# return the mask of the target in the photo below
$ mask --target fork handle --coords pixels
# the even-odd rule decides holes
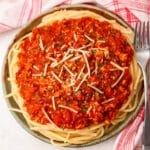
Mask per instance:
[[[143,150],[150,150],[150,135],[149,131],[150,127],[150,59],[149,59],[146,66],[146,74],[144,74],[145,76],[145,84],[144,88],[146,89],[145,92],[145,113],[144,117],[145,115],[144,124],[144,132],[143,139],[143,143],[144,147],[143,145]]]
[[[142,150],[150,150],[150,146],[143,146]]]
[[[147,86],[148,90],[147,93],[148,101],[149,111],[150,109],[150,59],[149,57],[146,67],[146,71],[147,81]],[[149,53],[150,55],[150,51],[149,49]]]

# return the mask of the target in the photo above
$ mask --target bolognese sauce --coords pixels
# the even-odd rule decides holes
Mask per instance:
[[[61,21],[57,21],[49,25],[39,27],[35,27],[32,31],[32,35],[24,40],[20,47],[17,64],[18,66],[18,70],[16,74],[16,82],[19,88],[20,95],[23,97],[25,107],[31,119],[39,123],[44,124],[51,122],[62,128],[76,129],[80,129],[103,122],[107,125],[110,125],[111,120],[114,120],[120,107],[127,101],[130,94],[130,86],[132,79],[129,68],[133,55],[133,50],[119,30],[113,28],[108,22],[104,21],[102,22],[96,19],[89,17],[82,17],[84,18],[72,19],[65,19]]]

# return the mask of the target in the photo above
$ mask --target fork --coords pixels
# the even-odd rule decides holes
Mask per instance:
[[[146,69],[148,74],[149,73],[150,63],[148,63],[148,59],[150,62],[150,57],[149,59],[150,53],[150,41],[149,22],[145,23],[144,21],[143,23],[139,22],[140,23],[136,23],[135,28],[134,43],[134,47],[136,51],[138,62],[142,69],[144,77],[144,89],[145,103],[144,126],[143,143],[143,149],[146,150],[150,150],[150,132],[149,134],[150,126],[150,98],[148,92],[148,80],[150,80],[148,76],[150,75],[146,75]],[[144,57],[145,55],[146,57],[146,58]]]

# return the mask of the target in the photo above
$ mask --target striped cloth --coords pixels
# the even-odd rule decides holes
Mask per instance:
[[[59,6],[65,4],[70,4],[88,2],[95,2],[113,11],[119,15],[131,25],[134,26],[135,22],[144,21],[150,20],[150,0],[124,0],[126,1],[120,0],[97,0],[93,1],[85,0],[1,0],[0,3],[1,12],[0,13],[0,33],[17,28],[21,26],[30,20],[35,17],[43,11],[47,9],[55,6]],[[142,149],[141,145],[141,139],[143,130],[144,110],[144,106],[143,106],[137,116],[120,134],[117,138],[117,139],[114,145],[114,150],[140,150]]]
[[[138,114],[134,120],[121,132],[117,138],[114,146],[114,150],[141,150],[142,148],[142,138],[143,128],[144,112],[144,106],[143,106]]]

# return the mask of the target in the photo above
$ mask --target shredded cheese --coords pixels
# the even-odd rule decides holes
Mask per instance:
[[[57,125],[50,119],[50,118],[46,112],[44,108],[43,107],[42,111],[44,114],[46,118],[49,122],[55,126]]]
[[[57,63],[60,64],[71,58],[73,55],[74,54],[71,54],[65,57],[60,61]]]
[[[73,37],[75,42],[77,42],[77,36],[75,32],[73,35]]]
[[[33,67],[35,70],[39,70],[39,68],[35,65],[33,65]]]
[[[91,46],[91,42],[90,44],[86,45],[83,46],[78,49],[82,49],[81,50],[86,48],[90,46]]]
[[[89,74],[86,74],[78,85],[75,90],[76,91],[78,91],[83,82],[85,81],[88,75]]]
[[[104,55],[106,58],[109,54],[109,51],[107,50],[104,51]]]
[[[124,75],[125,71],[123,70],[121,74],[115,83],[114,84],[113,83],[111,87],[114,88],[120,81]]]
[[[63,70],[63,66],[62,65],[60,72],[58,76],[60,78],[62,74]]]
[[[95,68],[94,73],[97,74],[98,66],[97,61],[95,61]]]
[[[52,48],[54,48],[54,41],[52,44]]]
[[[68,87],[73,86],[75,85],[76,79],[75,81],[76,74],[75,76],[71,76],[73,77],[68,80],[70,80],[70,84],[68,84]]]
[[[123,71],[124,69],[124,68],[115,63],[116,62],[110,61],[110,65],[111,64],[118,69]]]
[[[62,50],[66,47],[65,43],[64,45],[62,45],[60,49]]]
[[[90,110],[91,112],[92,106],[89,106],[89,107],[86,112],[86,114],[89,114]]]
[[[49,63],[46,63],[44,69],[43,77],[44,76],[45,77],[47,72],[48,64]]]
[[[75,76],[74,75],[70,69],[65,65],[62,66],[66,69],[66,70],[71,76]]]
[[[68,49],[68,50],[64,52],[64,58],[70,53],[70,49]]]
[[[57,60],[55,58],[51,57],[49,57],[47,56],[46,58],[56,63],[57,63]]]
[[[83,50],[79,48],[77,49],[71,48],[68,50],[75,51],[83,53],[89,53],[89,51]]]
[[[88,49],[91,51],[95,50],[96,52],[96,50],[103,51],[107,50],[107,48],[103,48],[101,47],[99,48],[92,48]]]
[[[98,40],[97,42],[103,43],[107,42],[104,40]]]
[[[69,87],[74,86],[75,83],[72,83],[67,86]]]
[[[70,107],[63,105],[58,105],[58,107],[62,108],[67,109],[75,113],[78,113],[78,111]]]
[[[102,102],[101,104],[105,104],[114,100],[114,98],[109,98],[111,99],[108,99]]]
[[[88,60],[85,53],[82,53],[86,63],[86,66],[88,71],[88,75],[90,78],[90,69],[89,65]]]
[[[84,34],[84,35],[89,41],[94,42],[94,40],[90,37],[88,35]]]
[[[40,74],[32,74],[32,76],[37,77],[43,76],[42,75],[42,73],[38,73]]]
[[[92,88],[96,91],[101,94],[105,93],[104,92],[100,90],[93,85],[89,84],[86,85]]]
[[[84,58],[87,68],[88,72],[88,76],[90,77],[90,69],[89,65],[88,60],[85,53],[88,52],[89,54],[89,52],[84,50],[78,49],[71,49],[69,50],[81,52]]]
[[[45,52],[49,52],[50,48],[49,46],[45,51]]]
[[[52,97],[52,105],[54,110],[56,110],[55,99],[53,95]]]
[[[80,77],[83,72],[85,68],[85,64],[84,64],[79,74],[78,75],[77,79],[80,79]]]
[[[84,52],[89,52],[84,50],[84,49],[92,45],[90,44],[86,45],[85,45],[81,47],[77,48],[70,47],[68,50],[75,51],[79,51],[79,52],[83,51]]]
[[[79,56],[74,57],[68,61],[73,61],[77,60],[81,58],[80,54]]]
[[[41,36],[40,35],[39,44],[39,45],[42,51],[44,51],[44,48]]]
[[[74,55],[72,54],[69,55],[65,57],[57,63],[53,63],[52,62],[51,67],[53,67],[53,68],[62,63],[69,59]]]
[[[95,82],[91,82],[90,85],[95,85],[97,83]]]
[[[51,73],[56,80],[61,83],[62,83],[62,81],[52,70]]]

